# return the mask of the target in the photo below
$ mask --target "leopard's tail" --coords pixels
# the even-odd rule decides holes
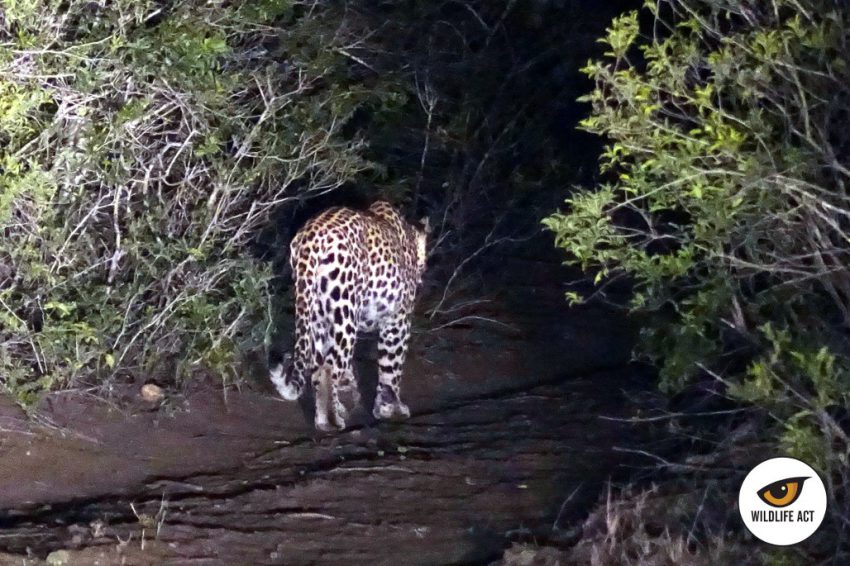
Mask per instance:
[[[299,276],[295,274],[296,335],[294,353],[284,357],[284,361],[270,369],[270,378],[280,394],[288,400],[296,400],[302,395],[307,382],[324,362],[330,345],[330,320],[324,310],[325,297],[320,286],[321,268],[315,273],[304,273]],[[292,251],[294,259],[299,251],[295,240]]]

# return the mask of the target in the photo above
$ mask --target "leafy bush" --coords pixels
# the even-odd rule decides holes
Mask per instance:
[[[231,376],[239,348],[260,343],[267,334],[267,268],[248,256],[252,237],[277,205],[305,191],[324,192],[338,187],[371,167],[362,156],[363,141],[341,132],[355,110],[379,97],[350,80],[349,59],[339,51],[349,38],[344,31],[323,23],[321,6],[310,13],[285,0],[239,3],[180,0],[171,2],[118,0],[106,3],[24,0],[5,3],[0,15],[0,310],[0,377],[24,404],[34,401],[40,392],[85,377],[106,377],[117,372],[166,371],[178,377],[203,366]]]
[[[850,15],[839,4],[824,0],[778,0],[768,3],[695,0],[664,0],[644,4],[652,23],[642,35],[637,12],[616,18],[604,39],[606,58],[589,62],[584,71],[597,85],[584,99],[592,104],[592,114],[581,123],[586,130],[607,137],[600,169],[607,181],[595,190],[579,190],[567,201],[568,209],[545,220],[573,262],[599,270],[598,280],[626,277],[633,283],[632,308],[655,316],[642,332],[641,351],[659,363],[663,387],[676,390],[701,375],[724,382],[730,395],[768,410],[777,427],[764,435],[778,439],[785,451],[802,457],[826,472],[837,513],[850,516],[843,504],[847,487],[848,432],[840,420],[850,405],[846,332],[850,324],[850,288],[847,228],[850,224],[850,129],[846,128],[850,110]]]
[[[0,377],[27,404],[43,390],[87,380],[95,383],[116,373],[184,375],[201,366],[232,376],[236,351],[268,338],[268,267],[251,259],[249,249],[281,263],[286,237],[310,211],[329,204],[384,197],[431,215],[438,230],[429,273],[445,281],[492,250],[534,230],[536,221],[557,202],[547,187],[573,177],[581,161],[594,159],[592,148],[579,143],[569,164],[555,158],[569,140],[556,124],[572,117],[572,102],[557,95],[576,92],[574,60],[583,60],[601,26],[597,8],[591,14],[574,4],[472,0],[462,3],[320,2],[159,0],[94,2],[46,0],[14,0],[0,9],[0,244]],[[343,186],[344,191],[299,207],[280,206],[294,198],[323,195]],[[615,14],[617,1],[600,8]]]

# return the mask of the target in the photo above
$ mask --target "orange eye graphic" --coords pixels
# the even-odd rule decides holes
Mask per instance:
[[[795,477],[781,480],[772,483],[758,490],[757,494],[761,500],[771,506],[780,508],[789,506],[795,502],[801,494],[804,481],[809,477]]]

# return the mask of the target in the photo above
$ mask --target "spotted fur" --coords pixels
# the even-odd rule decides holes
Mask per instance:
[[[290,246],[290,261],[295,282],[296,336],[294,356],[289,364],[282,364],[272,369],[270,377],[280,394],[291,401],[300,398],[308,376],[314,388],[316,406],[315,425],[324,431],[345,427],[346,410],[340,399],[339,392],[348,391],[359,401],[352,365],[353,352],[358,331],[378,331],[378,359],[379,381],[373,411],[375,418],[409,417],[410,411],[400,398],[400,380],[409,340],[410,320],[416,293],[425,265],[427,228],[419,229],[406,222],[390,204],[379,200],[363,212],[341,207],[328,209],[311,220],[297,233]]]

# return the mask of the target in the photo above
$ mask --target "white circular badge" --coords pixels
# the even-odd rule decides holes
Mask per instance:
[[[782,457],[764,461],[751,470],[744,480],[739,493],[738,503],[743,522],[753,535],[763,541],[773,545],[786,546],[801,542],[811,536],[821,524],[826,514],[827,498],[824,483],[812,467],[801,461],[792,458]]]

